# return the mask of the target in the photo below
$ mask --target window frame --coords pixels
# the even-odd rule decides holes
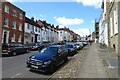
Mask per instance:
[[[113,18],[114,17],[110,16],[110,37],[114,36],[113,35],[113,30],[114,32],[113,27]]]
[[[12,29],[16,29],[17,23],[14,19],[12,22]],[[13,24],[15,21],[15,25]],[[14,27],[13,28],[13,26],[14,26]]]
[[[115,36],[118,32],[118,10],[117,12],[118,8],[119,7],[115,6],[114,11],[114,34]]]
[[[23,14],[21,13],[19,13],[19,19],[23,19]]]
[[[4,18],[4,24],[5,27],[8,27],[9,23],[9,19],[7,18]],[[8,20],[6,21],[5,20],[6,19]],[[7,24],[6,26],[6,23],[7,21]]]
[[[5,5],[4,12],[5,12],[9,14],[10,13],[10,9],[9,6]]]
[[[19,30],[22,31],[22,28],[23,24],[21,23],[19,23]]]
[[[17,12],[16,10],[13,10],[13,16],[17,17]],[[14,14],[15,12],[16,14]]]

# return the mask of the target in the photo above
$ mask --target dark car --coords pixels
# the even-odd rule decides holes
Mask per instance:
[[[61,41],[57,42],[57,45],[64,45],[65,43],[65,41]]]
[[[45,47],[45,48],[41,50],[42,51],[35,54],[30,57],[29,58],[27,61],[27,68],[28,66],[31,70],[35,70],[44,72],[48,72],[53,73],[56,69],[56,67],[60,65],[62,62],[67,61],[68,57],[68,54],[65,49],[64,46],[53,45],[51,46]]]
[[[78,51],[79,50],[83,48],[83,43],[80,42],[76,42],[75,45]]]
[[[29,52],[29,48],[22,45],[23,44],[17,43],[11,43],[7,44],[2,44],[2,55],[13,55],[14,56],[20,53],[22,53]]]
[[[37,50],[43,46],[42,43],[33,43],[32,47],[31,45],[31,50]]]
[[[68,51],[68,55],[71,56],[75,55],[77,53],[77,49],[75,45],[76,44],[66,44],[64,45],[67,51]]]
[[[79,43],[75,43],[75,45],[78,51],[79,50],[81,49],[81,45]]]
[[[29,47],[30,50],[32,50],[32,48],[34,44],[35,43],[27,43],[25,44],[24,45],[24,46]]]

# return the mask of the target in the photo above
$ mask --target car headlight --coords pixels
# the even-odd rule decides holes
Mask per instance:
[[[72,52],[74,49],[71,49]]]
[[[42,62],[36,62],[36,65],[42,65],[44,63]]]
[[[48,61],[43,63],[46,64],[44,65],[49,64],[51,63],[51,61]]]

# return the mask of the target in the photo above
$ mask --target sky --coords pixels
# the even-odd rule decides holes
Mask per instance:
[[[100,5],[100,1],[102,0],[78,0],[66,1],[65,3],[65,0],[61,1],[57,0],[59,1],[52,0],[50,1],[44,0],[45,1],[40,0],[42,1],[34,0],[28,1],[26,0],[25,2],[23,1],[11,0],[7,0],[9,1],[13,3],[13,4],[26,12],[26,16],[29,18],[33,17],[38,20],[38,19],[42,20],[46,20],[49,23],[56,25],[60,25],[60,27],[64,27],[65,26],[69,28],[81,36],[89,35],[89,33],[94,31],[94,27],[95,19],[97,19],[98,20],[100,16],[101,12]]]

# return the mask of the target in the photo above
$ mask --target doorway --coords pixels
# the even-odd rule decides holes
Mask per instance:
[[[4,33],[4,38],[3,43],[6,44],[7,34],[6,30]]]

